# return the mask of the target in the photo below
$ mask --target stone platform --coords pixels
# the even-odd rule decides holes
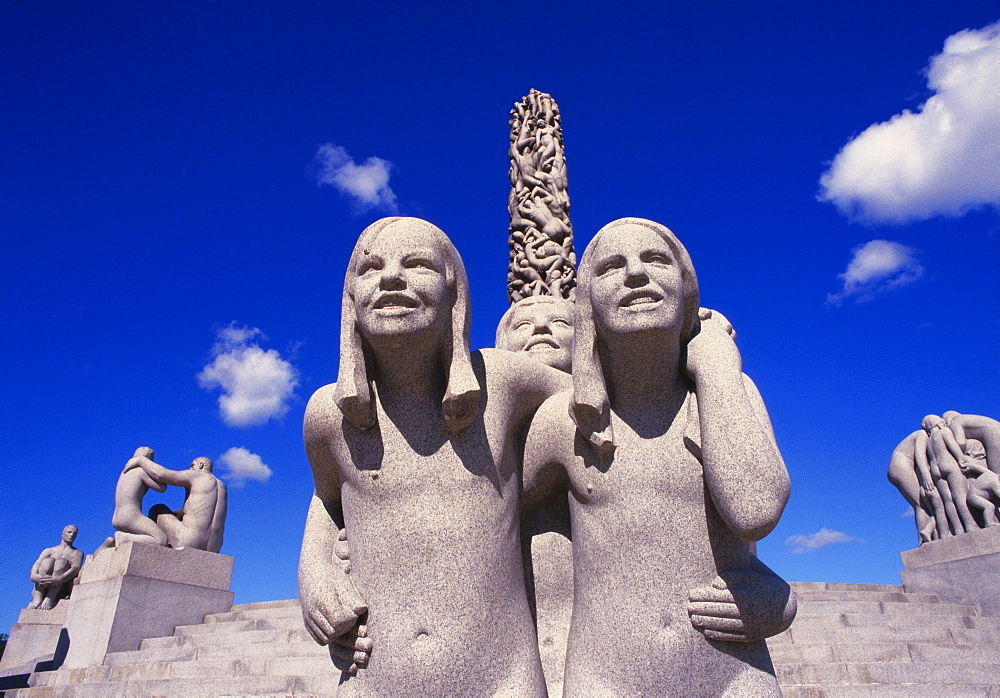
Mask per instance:
[[[1000,616],[1000,525],[972,531],[960,535],[924,543],[916,549],[901,552],[904,567],[901,576],[905,590],[920,593],[933,593],[948,601],[975,605],[983,614]]]
[[[799,597],[799,613],[791,628],[768,642],[783,693],[791,697],[855,696],[1000,696],[1000,618],[982,616],[974,606],[948,603],[933,595],[908,593],[898,586],[848,584],[792,583]],[[9,696],[35,697],[168,695],[333,695],[339,678],[326,649],[315,644],[304,630],[297,600],[235,605],[230,612],[206,616],[202,623],[178,627],[167,637],[143,640],[138,650],[108,653],[99,666],[37,673],[30,677],[30,688],[7,692]]]

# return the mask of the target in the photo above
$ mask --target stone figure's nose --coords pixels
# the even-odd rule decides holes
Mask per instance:
[[[648,282],[649,278],[646,271],[645,264],[637,257],[627,256],[625,272],[626,273],[625,284],[630,287],[636,287],[644,285]]]
[[[405,288],[406,286],[402,265],[397,262],[388,262],[384,268],[380,277],[380,288],[384,290],[400,290]]]
[[[547,322],[544,321],[534,322],[533,334],[551,334],[551,328]]]

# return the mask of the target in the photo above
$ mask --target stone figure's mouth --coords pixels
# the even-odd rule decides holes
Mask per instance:
[[[552,338],[548,336],[539,336],[531,339],[526,343],[524,349],[525,351],[557,349],[561,348],[559,344]]]
[[[413,298],[405,294],[396,292],[390,292],[383,294],[376,299],[372,307],[375,309],[415,309],[419,304],[416,298]]]
[[[640,289],[627,293],[619,302],[620,307],[633,308],[642,310],[651,309],[658,306],[663,301],[663,296],[649,289]]]

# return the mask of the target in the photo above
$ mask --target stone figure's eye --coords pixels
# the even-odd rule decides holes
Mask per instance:
[[[556,318],[552,320],[552,324],[556,326],[556,324],[567,327],[571,325],[568,320],[561,318]]]
[[[381,260],[375,259],[366,259],[360,264],[357,272],[359,276],[365,275],[367,272],[378,270],[382,268]]]
[[[670,265],[673,261],[669,255],[663,252],[657,251],[648,251],[641,254],[641,259],[643,262],[663,265]]]
[[[531,324],[528,320],[523,320],[515,324],[514,328],[517,329],[521,329],[530,325]]]
[[[625,264],[624,258],[620,256],[616,256],[599,263],[596,273],[599,277],[615,270],[623,268]]]
[[[404,268],[413,269],[425,269],[433,271],[438,271],[437,266],[429,259],[422,257],[411,257],[407,259],[403,263]]]

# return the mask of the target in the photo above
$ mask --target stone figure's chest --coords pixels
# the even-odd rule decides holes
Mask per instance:
[[[602,464],[588,463],[577,469],[573,477],[574,489],[581,503],[599,506],[642,499],[648,502],[701,502],[705,496],[702,464],[685,444],[682,437],[668,434],[657,439],[643,440],[633,436],[622,440],[609,463]]]

